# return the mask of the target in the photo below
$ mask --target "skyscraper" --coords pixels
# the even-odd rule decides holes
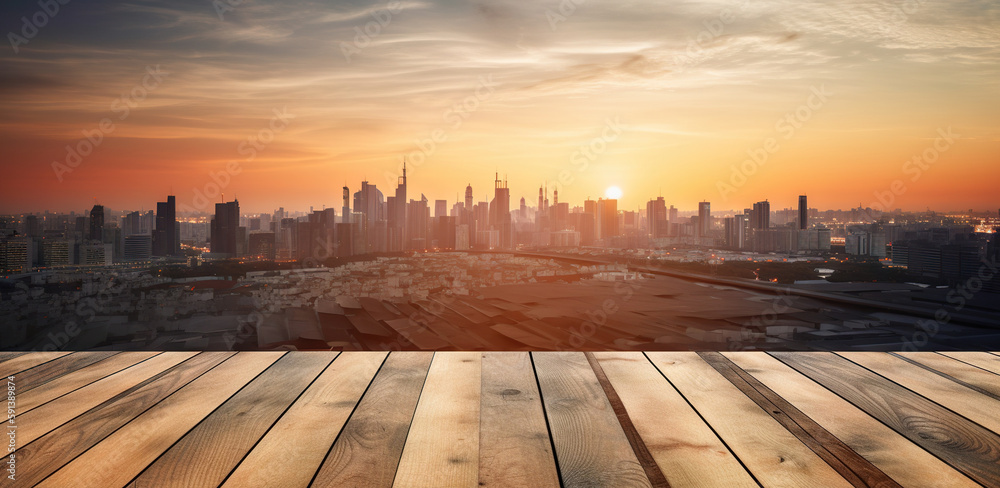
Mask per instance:
[[[667,211],[664,198],[659,196],[657,199],[648,201],[646,210],[649,234],[649,238],[659,238],[667,236]]]
[[[804,230],[808,228],[808,216],[807,195],[800,195],[798,198],[798,219],[799,229]]]
[[[711,228],[711,219],[710,202],[704,201],[698,203],[699,213],[699,218],[698,222],[699,228],[698,235],[701,237],[705,237],[709,235]]]
[[[465,209],[470,212],[473,210],[473,190],[470,183],[467,187],[465,193]]]
[[[351,214],[350,197],[350,192],[349,187],[345,185],[342,190],[343,190],[342,220],[342,222],[349,223]]]
[[[90,212],[90,216],[89,239],[98,241],[102,240],[102,230],[104,226],[105,215],[103,206],[95,204]]]
[[[388,205],[387,214],[387,228],[388,250],[391,252],[397,252],[409,248],[410,237],[407,233],[409,229],[407,223],[408,218],[407,201],[407,187],[406,166],[405,159],[403,163],[402,176],[397,178],[397,186],[391,205]]]
[[[490,202],[490,227],[494,230],[499,232],[499,246],[502,248],[509,248],[513,247],[512,233],[510,213],[510,202],[509,191],[506,180],[501,181],[497,173],[495,180],[495,193],[493,201]]]
[[[618,236],[618,224],[617,199],[599,199],[597,202],[597,227],[598,238],[605,239]]]
[[[152,251],[154,256],[170,256],[179,254],[179,236],[178,227],[176,219],[176,207],[175,196],[169,195],[166,202],[157,202],[157,207],[155,219],[155,228],[153,235]]]
[[[750,218],[750,227],[755,230],[765,230],[770,228],[770,207],[769,202],[766,200],[764,201],[754,203]]]
[[[239,229],[239,217],[240,217],[238,201],[234,200],[233,202],[223,203],[216,203],[215,208],[215,216],[211,223],[210,252],[233,257],[237,255],[237,236]]]

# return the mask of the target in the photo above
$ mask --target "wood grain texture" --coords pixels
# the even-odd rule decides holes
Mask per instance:
[[[866,459],[782,397],[718,352],[698,352],[699,356],[711,365],[728,380],[802,442],[853,485],[858,488],[869,487],[900,488],[900,485]]]
[[[161,353],[157,352],[137,352],[125,355],[117,355],[86,367],[48,382],[33,389],[25,395],[19,397],[19,408],[22,415],[37,407],[96,381],[140,363]],[[104,397],[101,401],[108,399]]]
[[[1000,399],[1000,377],[996,374],[940,354],[929,352],[901,352],[896,354],[937,374],[943,375],[961,384],[991,396],[995,399]]]
[[[11,359],[18,357],[22,355],[28,354],[28,352],[2,351],[0,354],[0,368],[3,368],[3,363]]]
[[[653,363],[716,431],[760,483],[766,486],[803,486],[850,487],[849,483],[798,439],[694,352],[646,353]]]
[[[760,352],[725,352],[725,356],[803,412],[899,483],[907,487],[952,487],[973,488],[978,484],[839,396],[774,358]]]
[[[1000,436],[966,419],[923,397],[832,353],[783,353],[775,352],[770,354],[831,390],[980,483],[989,486],[1000,486]]]
[[[615,388],[611,383],[599,362],[592,352],[586,352],[585,355],[613,410],[626,437],[650,484],[654,488],[670,488],[670,486],[642,438],[637,431]]]
[[[57,401],[49,402],[19,416],[20,420],[18,439],[26,444],[96,406],[171,368],[196,355],[196,352],[165,352],[126,369],[116,372],[78,389],[66,394]]]
[[[479,485],[487,487],[516,487],[533,488],[560,487],[559,478],[545,417],[530,357],[527,352],[499,352],[482,354],[482,363],[479,462]]]
[[[218,487],[287,409],[336,357],[337,353],[319,352],[286,355],[272,365],[208,416],[147,468],[130,485],[136,487],[182,487],[186,488],[207,487]]]
[[[355,352],[339,356],[314,382],[267,433],[232,473],[223,486],[236,488],[250,486],[307,487],[345,424],[386,358],[387,352]]]
[[[1000,375],[1000,356],[984,352],[965,352],[943,351],[938,353],[947,356],[996,374]]]
[[[150,379],[112,398],[25,446],[17,450],[19,460],[32,468],[19,474],[18,479],[25,487],[34,485],[145,411],[210,369],[232,356],[235,353],[203,352],[160,375]]]
[[[532,355],[564,486],[571,487],[650,487],[650,483],[633,451],[611,406],[586,357],[580,352],[543,352]]]
[[[735,457],[709,427],[642,353],[624,352],[595,352],[595,356],[618,393],[638,432],[672,488],[693,487],[705,488],[721,486],[750,488],[758,485]]]
[[[33,352],[29,354],[19,354],[11,356],[10,358],[0,363],[0,377],[6,377],[19,374],[24,371],[69,354],[71,353],[67,351],[56,351],[52,352]]]
[[[51,380],[78,370],[118,354],[116,351],[100,351],[96,352],[78,352],[64,356],[37,366],[24,372],[18,380],[18,392],[24,393]]]
[[[146,411],[90,449],[85,452],[44,480],[37,486],[59,488],[68,486],[102,488],[112,486],[124,486],[205,417],[281,357],[284,353],[272,352],[238,353]]]
[[[391,486],[420,394],[422,390],[433,355],[429,352],[392,352],[389,356],[365,394],[328,454],[314,480],[312,486],[337,488],[346,487],[387,487]]]
[[[475,488],[478,484],[480,403],[481,381],[481,353],[471,352],[443,352],[435,354],[412,421],[393,484],[394,488],[424,487],[429,488],[446,486],[458,488],[463,487]]]
[[[880,352],[844,352],[839,355],[871,370],[882,376],[947,408],[989,429],[995,433],[1000,433],[1000,401],[980,393],[941,376],[926,373],[924,369],[901,358]]]

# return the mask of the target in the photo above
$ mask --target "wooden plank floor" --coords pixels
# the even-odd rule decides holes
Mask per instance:
[[[4,442],[15,432],[15,481],[5,472],[0,486],[149,487],[715,487],[840,487],[1000,487],[1000,356],[991,353],[675,352],[492,352],[349,352],[133,353],[80,352],[0,354],[0,373],[15,390],[15,423],[5,425]]]

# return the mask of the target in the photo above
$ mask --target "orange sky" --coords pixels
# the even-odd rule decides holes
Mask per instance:
[[[84,210],[97,200],[114,209],[151,209],[170,192],[187,208],[208,208],[200,196],[222,181],[226,198],[238,197],[245,212],[338,207],[343,184],[356,191],[365,177],[389,195],[402,157],[410,159],[410,196],[452,200],[471,182],[477,202],[491,199],[493,172],[508,176],[514,206],[523,195],[531,206],[543,181],[560,188],[560,200],[578,204],[615,184],[625,192],[618,208],[635,209],[659,194],[681,209],[694,209],[698,200],[711,200],[713,210],[740,209],[766,197],[774,208],[793,207],[799,194],[809,194],[810,206],[835,209],[877,203],[898,181],[890,208],[947,210],[1000,208],[996,185],[1000,178],[999,6],[922,2],[908,13],[890,3],[861,1],[837,5],[759,1],[705,2],[668,6],[654,0],[620,4],[590,0],[560,15],[557,2],[420,2],[341,4],[298,1],[277,5],[247,0],[221,17],[205,2],[164,2],[68,4],[26,44],[5,51],[0,85],[3,192],[0,212]],[[97,134],[104,118],[107,131],[90,156],[67,161],[67,144],[77,148],[86,131]],[[4,5],[5,32],[21,29],[13,20],[38,10],[32,2]],[[763,165],[743,164],[770,139],[773,150]],[[935,159],[922,168],[909,160],[922,155]],[[378,31],[368,42],[355,33]],[[272,119],[283,110],[285,122]]]

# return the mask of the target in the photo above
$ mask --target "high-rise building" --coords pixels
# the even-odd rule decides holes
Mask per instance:
[[[467,187],[465,191],[465,207],[467,211],[471,212],[473,208],[473,190],[470,183]]]
[[[599,199],[597,202],[597,234],[600,239],[606,239],[620,235],[618,228],[617,199]]]
[[[435,210],[434,217],[443,217],[447,216],[447,200],[435,200]]]
[[[495,181],[495,193],[493,201],[490,202],[490,228],[499,233],[499,247],[504,248],[512,248],[513,244],[510,211],[510,199],[509,190],[506,180],[501,181],[497,173]]]
[[[169,195],[166,202],[157,202],[157,207],[155,219],[155,229],[153,232],[153,256],[171,256],[180,254],[179,243],[179,235],[176,217],[176,205],[175,196]]]
[[[750,217],[750,225],[753,230],[765,230],[770,228],[770,203],[766,200],[764,201],[754,203]]]
[[[701,237],[705,237],[709,235],[712,227],[712,220],[710,206],[710,202],[705,201],[699,202],[698,207],[699,211],[698,220],[699,229],[698,234]]]
[[[237,254],[237,241],[240,217],[238,201],[234,200],[233,202],[221,203],[217,203],[215,207],[215,215],[212,221],[211,228],[210,249],[213,254],[227,255],[229,257],[235,257]]]
[[[271,260],[275,259],[275,234],[271,232],[251,232],[249,236],[248,253],[249,255],[260,259]]]
[[[101,230],[104,226],[105,215],[103,206],[95,204],[90,213],[90,217],[89,240],[98,240],[98,241],[102,239],[102,232]]]
[[[668,233],[667,222],[667,208],[663,197],[658,197],[657,199],[647,202],[646,212],[646,216],[648,224],[648,233],[650,238],[658,238],[667,237]]]
[[[807,195],[800,195],[798,198],[798,227],[801,231],[808,228],[808,216]]]
[[[391,204],[387,204],[387,228],[388,250],[391,252],[398,252],[409,248],[410,237],[407,235],[408,229],[407,221],[408,217],[406,164],[404,159],[403,165],[402,176],[397,178],[397,187]]]

